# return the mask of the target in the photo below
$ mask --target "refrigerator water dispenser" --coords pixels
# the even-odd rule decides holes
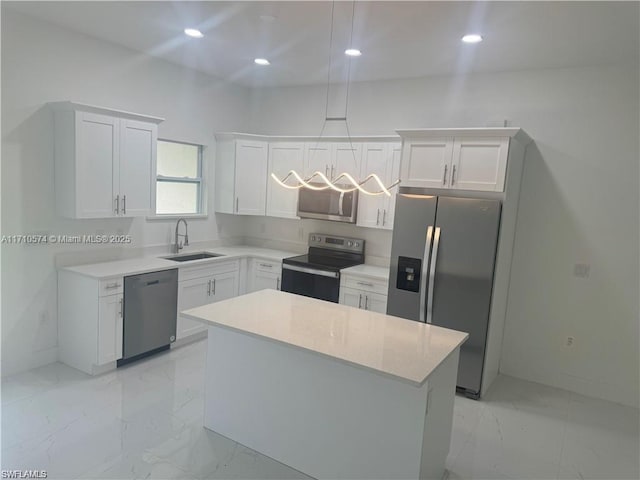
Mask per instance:
[[[398,256],[398,264],[396,288],[400,290],[404,290],[414,292],[419,292],[420,282],[420,276],[422,264],[422,259],[416,258]]]

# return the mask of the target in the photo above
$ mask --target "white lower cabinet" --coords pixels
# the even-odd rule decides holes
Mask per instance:
[[[98,327],[98,364],[102,365],[122,358],[123,348],[123,294],[119,294],[100,297],[99,302]]]
[[[381,278],[374,278],[352,274],[342,274],[340,289],[340,296],[339,303],[357,308],[363,309],[380,313],[386,313],[388,280]]]
[[[240,272],[239,261],[234,261],[204,266],[197,266],[181,269],[179,273],[178,296],[178,312],[234,297],[239,294],[239,282]],[[193,321],[178,314],[176,338],[179,340],[206,330],[206,326],[201,323]]]
[[[387,296],[370,292],[369,291],[359,290],[348,288],[343,288],[340,293],[341,298],[339,303],[346,305],[371,311],[382,313],[386,313]]]
[[[258,259],[251,259],[249,269],[248,293],[265,289],[269,289],[280,290],[281,280],[281,263],[273,261]]]
[[[99,280],[67,271],[60,271],[58,277],[58,337],[60,361],[91,375],[115,368],[115,362],[122,357],[123,339],[123,276]]]

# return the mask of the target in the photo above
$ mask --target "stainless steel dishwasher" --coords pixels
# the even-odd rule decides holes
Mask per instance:
[[[177,308],[178,269],[165,270],[124,277],[123,351],[123,358],[117,362],[118,366],[169,348],[170,344],[175,341],[176,332]]]

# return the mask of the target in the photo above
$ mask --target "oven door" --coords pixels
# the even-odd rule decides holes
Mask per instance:
[[[339,299],[339,287],[340,281],[338,272],[332,272],[323,270],[319,270],[295,265],[282,264],[282,277],[281,290],[287,292],[328,301],[338,303]]]

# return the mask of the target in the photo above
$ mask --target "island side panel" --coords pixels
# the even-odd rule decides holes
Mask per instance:
[[[446,458],[449,453],[453,419],[453,414],[459,358],[460,348],[456,348],[434,371],[428,378],[427,413],[424,420],[423,452],[420,473],[420,478],[424,479],[441,478],[444,474]]]
[[[420,479],[421,461],[423,457],[424,432],[428,382],[419,387],[393,378],[347,364],[341,361],[273,341],[220,327],[209,327],[205,395],[205,427],[225,436],[316,478],[373,478]],[[443,458],[437,462],[443,465],[449,446],[449,435],[445,445],[435,450],[444,452]],[[439,438],[429,438],[430,449]]]

